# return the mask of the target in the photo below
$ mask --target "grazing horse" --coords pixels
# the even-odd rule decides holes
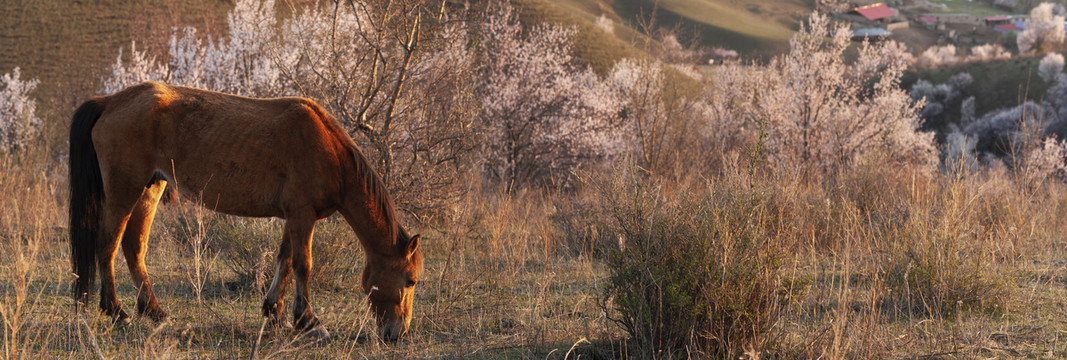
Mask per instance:
[[[252,217],[276,217],[286,220],[273,279],[262,306],[262,312],[274,326],[284,323],[283,300],[291,271],[295,273],[294,326],[316,336],[329,336],[312,311],[308,287],[312,264],[311,246],[314,223],[338,211],[355,231],[367,258],[361,281],[383,338],[393,341],[406,333],[411,319],[414,286],[423,267],[418,235],[410,236],[398,224],[393,202],[379,176],[341,126],[311,100],[300,98],[255,99],[198,89],[145,82],[109,96],[95,97],[81,105],[73,116],[70,135],[70,234],[72,266],[77,277],[73,286],[75,301],[87,305],[97,271],[101,272],[100,309],[116,321],[130,321],[117,299],[113,265],[120,243],[136,289],[138,313],[160,322],[168,316],[157,303],[145,265],[146,243],[157,205],[169,185],[184,197],[198,200],[202,206],[222,213]]]

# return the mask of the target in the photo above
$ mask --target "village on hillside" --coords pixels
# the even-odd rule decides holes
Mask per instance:
[[[1005,6],[967,0],[969,7],[958,11],[947,4],[935,4],[927,6],[893,7],[881,2],[860,0],[850,2],[848,6],[840,7],[835,17],[850,24],[855,40],[867,39],[874,41],[890,39],[907,44],[910,48],[920,50],[933,46],[951,44],[961,46],[973,46],[985,44],[998,44],[1013,48],[1016,35],[1027,28],[1028,14],[1015,14],[1012,6]]]

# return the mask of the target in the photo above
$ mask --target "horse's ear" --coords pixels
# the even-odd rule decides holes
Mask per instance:
[[[418,233],[410,238],[407,244],[405,254],[409,256],[416,251],[418,247],[418,243],[420,236]]]

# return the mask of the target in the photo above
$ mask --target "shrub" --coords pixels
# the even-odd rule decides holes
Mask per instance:
[[[15,68],[11,73],[0,76],[0,152],[10,153],[19,151],[28,146],[30,141],[39,133],[42,122],[36,115],[36,101],[28,95],[37,88],[38,83],[37,79],[29,80],[21,80],[20,68]]]
[[[938,317],[959,315],[961,311],[978,311],[995,312],[1003,310],[1010,303],[1011,293],[1009,287],[1012,283],[1008,275],[995,270],[996,261],[988,251],[963,234],[945,234],[941,236],[913,229],[904,241],[895,244],[889,251],[889,257],[886,261],[886,286],[891,289],[889,297],[898,309],[908,313]]]
[[[781,276],[780,254],[765,229],[767,194],[758,188],[739,192],[711,185],[707,194],[673,202],[660,194],[655,182],[639,179],[632,168],[597,186],[614,221],[608,227],[619,238],[620,248],[608,259],[609,275],[607,295],[618,314],[613,319],[629,333],[641,356],[673,355],[685,350],[703,352],[704,356],[722,358],[735,357],[745,352],[759,352],[771,345],[771,333],[775,328],[790,295],[787,281]]]
[[[1062,54],[1056,53],[1048,53],[1040,62],[1038,72],[1039,76],[1047,83],[1052,83],[1056,81],[1060,73],[1062,73],[1064,65],[1064,58]]]

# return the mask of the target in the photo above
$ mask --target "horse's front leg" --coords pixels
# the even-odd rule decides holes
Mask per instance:
[[[287,219],[285,227],[286,235],[290,239],[293,255],[292,267],[296,277],[296,288],[293,306],[294,316],[294,323],[297,329],[308,332],[311,337],[327,337],[329,334],[314,314],[311,306],[308,286],[313,262],[311,251],[311,246],[314,224],[318,220],[312,217]]]
[[[283,299],[289,282],[289,276],[291,269],[292,254],[288,232],[286,231],[283,236],[276,259],[276,267],[273,279],[271,285],[266,294],[262,307],[263,315],[268,318],[268,325],[272,328],[278,327],[285,323],[285,319],[279,315],[284,313],[284,303]]]

